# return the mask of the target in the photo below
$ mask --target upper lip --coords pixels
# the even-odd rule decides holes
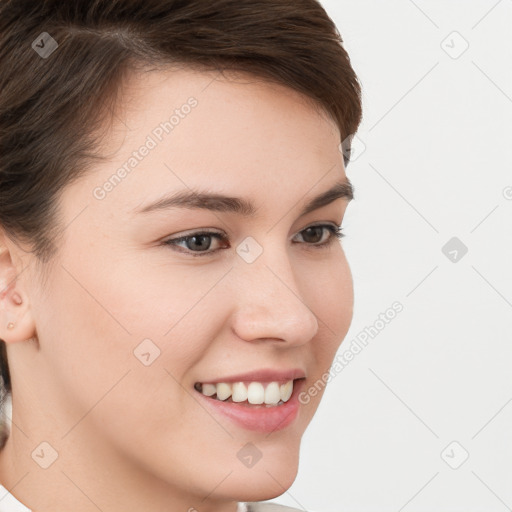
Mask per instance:
[[[306,377],[305,372],[298,368],[293,369],[284,370],[270,369],[262,369],[240,374],[216,378],[215,379],[199,381],[203,384],[207,384],[228,383],[248,381],[267,382],[285,382]]]

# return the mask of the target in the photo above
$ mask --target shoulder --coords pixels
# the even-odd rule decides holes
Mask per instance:
[[[294,508],[281,505],[275,503],[263,502],[245,502],[246,508],[246,512],[306,512],[301,509]],[[312,511],[305,511],[308,512],[314,512]]]

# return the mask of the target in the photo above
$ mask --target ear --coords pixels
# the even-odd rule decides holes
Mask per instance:
[[[23,285],[20,275],[24,270],[21,263],[22,259],[18,257],[19,248],[0,230],[0,338],[7,343],[12,343],[20,341],[24,341],[34,337],[36,333],[35,328],[35,324],[30,307],[29,298]]]

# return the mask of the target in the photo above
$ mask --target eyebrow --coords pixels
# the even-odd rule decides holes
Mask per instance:
[[[174,208],[201,209],[219,212],[224,212],[233,213],[248,217],[255,215],[257,208],[249,201],[243,198],[230,196],[214,193],[202,192],[189,189],[165,196],[150,204],[140,209],[135,209],[133,213],[146,213],[165,210]],[[342,181],[337,183],[328,190],[313,198],[304,206],[299,215],[300,217],[327,205],[340,198],[350,201],[354,199],[354,190],[352,184],[347,177]]]

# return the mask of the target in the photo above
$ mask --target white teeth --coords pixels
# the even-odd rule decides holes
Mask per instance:
[[[247,387],[243,384],[245,383],[239,382],[241,383],[234,383],[232,387],[232,398],[233,402],[242,402],[247,400],[248,396],[248,392]]]
[[[211,384],[204,384],[202,387],[202,393],[207,396],[211,396],[215,395],[217,391],[216,386],[217,385]]]
[[[281,398],[284,402],[288,401],[292,394],[293,390],[293,381],[289,381],[284,384],[280,386],[280,390]]]
[[[198,388],[204,395],[215,398],[222,401],[227,400],[231,397],[232,402],[247,402],[254,405],[263,404],[274,406],[288,401],[292,395],[293,389],[293,379],[283,384],[276,382],[271,382],[267,384],[256,382],[250,382],[247,386],[244,382],[209,384],[203,384]]]
[[[232,387],[230,384],[224,383],[220,383],[216,385],[216,389],[217,397],[220,400],[225,400],[231,396],[232,394]]]
[[[264,402],[265,394],[264,388],[262,384],[258,382],[251,382],[248,387],[247,396],[248,394],[248,402],[251,404],[261,404]]]
[[[265,400],[264,400],[266,404],[277,404],[281,398],[280,389],[280,388],[277,382],[271,382],[267,387],[265,390]],[[292,386],[293,388],[293,384],[292,382]]]

